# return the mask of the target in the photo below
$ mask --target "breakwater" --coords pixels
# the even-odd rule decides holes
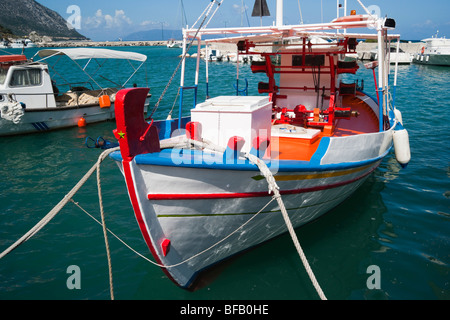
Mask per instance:
[[[168,41],[162,40],[157,41],[104,41],[100,42],[88,41],[66,41],[44,42],[35,44],[39,47],[118,47],[125,46],[123,47],[144,46],[167,46]],[[362,60],[367,59],[371,51],[377,47],[377,43],[361,42],[357,45],[358,58]],[[419,52],[424,44],[420,42],[412,43],[401,43],[399,48],[406,52],[412,54]],[[219,49],[223,54],[228,53],[236,53],[236,48],[234,44],[222,44],[218,43],[212,45],[211,49]]]
[[[61,41],[47,42],[35,43],[39,47],[109,47],[132,46],[167,46],[167,41],[160,40],[162,41],[103,41],[99,42],[95,41]]]

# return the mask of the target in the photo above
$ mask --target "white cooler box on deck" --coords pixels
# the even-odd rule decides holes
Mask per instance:
[[[198,104],[195,108],[191,110],[191,121],[197,122],[201,123],[202,137],[220,146],[226,147],[229,139],[234,136],[239,136],[245,139],[245,143],[241,151],[246,152],[250,152],[252,145],[252,141],[258,136],[270,139],[271,131],[272,104],[268,97],[252,96],[220,96],[209,99],[202,103]]]

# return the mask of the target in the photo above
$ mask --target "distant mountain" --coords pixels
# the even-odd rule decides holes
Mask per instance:
[[[156,41],[173,39],[182,40],[182,30],[169,30],[155,29],[151,29],[151,30],[135,32],[123,38],[122,40],[127,41]]]
[[[34,0],[0,0],[0,20],[3,27],[8,29],[18,36],[27,36],[34,30],[39,36],[49,36],[55,40],[72,39],[86,39],[86,37],[80,34],[74,29],[69,29],[65,20],[56,12],[40,4]]]

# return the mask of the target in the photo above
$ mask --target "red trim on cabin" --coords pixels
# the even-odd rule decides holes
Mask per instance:
[[[264,197],[269,196],[268,191],[258,192],[234,193],[221,193],[199,194],[148,194],[148,200],[193,200],[216,199],[241,198]],[[372,169],[365,173],[360,176],[353,179],[342,182],[326,185],[317,186],[308,188],[295,189],[289,190],[280,190],[280,194],[283,195],[305,193],[335,188],[349,184],[357,181],[363,178],[373,172],[378,166],[374,166]]]
[[[0,58],[0,63],[9,62],[18,62],[27,61],[27,59],[25,55],[1,55]]]

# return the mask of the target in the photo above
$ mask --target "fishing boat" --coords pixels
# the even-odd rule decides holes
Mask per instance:
[[[450,39],[446,39],[445,37],[438,37],[438,33],[434,36],[421,41],[424,42],[424,46],[422,47],[420,52],[416,53],[413,58],[413,63],[420,64],[429,65],[446,66],[450,66]]]
[[[115,94],[127,84],[146,61],[147,56],[137,53],[104,49],[82,48],[72,48],[68,49],[46,49],[38,51],[32,59],[27,59],[25,55],[0,55],[0,136],[38,132],[80,125],[114,119],[114,106]],[[101,67],[105,68],[105,59],[125,59],[129,61],[136,61],[132,66],[129,78],[123,83],[118,83],[108,79],[97,69]],[[48,60],[52,62],[51,67],[52,71],[56,69],[55,63],[64,63],[59,61],[62,56],[67,57],[73,65],[71,71],[64,71],[55,70],[53,79],[50,75]],[[78,71],[82,75],[74,77],[73,70]],[[101,84],[100,79],[104,84],[107,79],[109,85],[114,84],[107,87]],[[76,79],[72,81],[66,80],[69,78]],[[88,71],[92,65],[92,73]]]
[[[265,27],[223,28],[194,27],[183,29],[184,43],[207,36],[205,41],[209,45],[219,42],[235,43],[237,54],[244,56],[260,54],[264,61],[255,61],[249,66],[253,73],[267,75],[267,81],[257,83],[258,95],[242,96],[238,86],[234,95],[219,95],[194,104],[188,115],[183,114],[183,92],[189,90],[198,91],[200,58],[198,58],[194,85],[185,85],[184,58],[181,67],[179,118],[159,121],[143,117],[142,110],[148,89],[140,88],[120,90],[116,97],[116,128],[114,132],[121,148],[109,155],[118,165],[124,177],[130,200],[142,235],[157,263],[173,282],[183,288],[192,288],[202,272],[222,261],[288,231],[285,213],[294,228],[318,218],[349,197],[375,171],[394,145],[397,159],[404,166],[410,159],[408,135],[402,124],[401,113],[395,106],[396,67],[394,77],[389,77],[389,43],[401,36],[389,32],[396,26],[393,19],[376,17],[369,13],[338,17],[330,23],[284,25],[279,13],[283,1],[277,1],[277,25]],[[346,74],[356,74],[360,67],[356,61],[344,61],[346,54],[355,53],[357,39],[378,39],[379,49],[378,60],[367,67],[373,69],[377,85],[374,94],[367,93],[355,82],[345,82],[341,77]],[[310,42],[316,36],[332,38],[332,43]],[[367,28],[377,33],[351,33],[351,28]],[[211,2],[203,21],[207,20],[215,2]],[[257,51],[257,46],[270,46],[273,50]],[[295,46],[285,39],[299,38]],[[388,79],[394,79],[394,89]],[[210,69],[206,60],[206,73]],[[240,63],[236,64],[237,75]],[[213,34],[221,38],[212,39]]]

